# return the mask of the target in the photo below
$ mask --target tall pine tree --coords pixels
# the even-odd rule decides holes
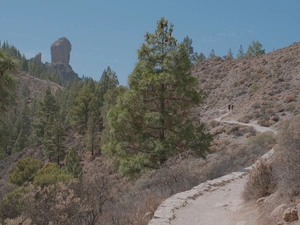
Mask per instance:
[[[211,138],[209,134],[205,133],[205,129],[204,125],[197,121],[192,121],[191,116],[191,109],[203,102],[203,93],[197,91],[198,84],[197,79],[190,74],[192,64],[189,57],[186,47],[183,43],[177,45],[176,40],[172,35],[173,29],[173,25],[163,18],[157,22],[157,27],[154,33],[146,33],[145,38],[145,42],[138,51],[138,62],[129,77],[128,83],[130,89],[118,98],[117,103],[110,111],[108,115],[108,122],[111,138],[108,142],[103,144],[103,152],[107,155],[113,157],[117,163],[121,172],[131,176],[135,176],[141,172],[150,168],[158,168],[170,157],[180,153],[192,153],[198,156],[205,157],[206,153],[209,149]]]

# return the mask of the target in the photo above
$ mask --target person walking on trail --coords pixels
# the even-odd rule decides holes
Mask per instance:
[[[233,110],[233,106],[234,107],[232,103],[231,108],[231,110]]]
[[[231,105],[228,105],[228,109],[230,112],[231,106]]]

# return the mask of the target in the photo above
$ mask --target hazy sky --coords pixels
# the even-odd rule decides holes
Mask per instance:
[[[202,52],[207,56],[213,48],[217,56],[225,56],[231,47],[235,57],[241,44],[245,52],[252,41],[260,41],[267,52],[284,47],[299,41],[300,1],[296,0],[177,0],[104,0],[6,0],[1,0],[0,5],[1,10],[0,17],[0,40],[16,46],[29,59],[38,53],[42,52],[42,62],[51,62],[50,47],[53,42],[62,37],[68,38],[72,45],[70,64],[75,72],[80,76],[85,75],[99,81],[103,71],[108,65],[116,72],[121,84],[126,85],[128,76],[132,71],[137,60],[137,51],[143,42],[145,32],[154,32],[158,20],[163,16],[175,25],[173,34],[177,40],[182,41],[185,36],[189,36],[193,41],[194,50],[198,53]]]

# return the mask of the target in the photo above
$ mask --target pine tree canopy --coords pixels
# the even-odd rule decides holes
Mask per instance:
[[[128,80],[129,90],[119,96],[116,104],[108,113],[107,122],[110,136],[110,140],[103,144],[103,152],[108,155],[114,158],[121,172],[130,176],[134,176],[150,168],[158,168],[169,158],[178,154],[191,153],[204,158],[210,147],[211,136],[205,132],[205,128],[203,124],[198,121],[192,121],[190,110],[203,102],[205,96],[202,92],[197,90],[198,84],[197,79],[190,74],[192,64],[186,46],[182,43],[177,44],[176,39],[172,35],[173,29],[173,25],[168,23],[166,19],[162,18],[158,21],[155,33],[146,33],[144,42],[138,51],[138,62],[130,75]]]

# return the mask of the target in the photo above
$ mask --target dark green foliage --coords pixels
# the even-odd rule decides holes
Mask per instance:
[[[7,218],[13,219],[21,215],[24,210],[26,206],[26,201],[25,203],[22,199],[29,191],[27,187],[20,186],[9,192],[5,194],[0,205],[0,222],[4,225],[3,220]]]
[[[104,70],[99,82],[99,101],[101,102],[100,106],[102,106],[104,101],[104,96],[107,92],[109,90],[116,88],[119,84],[119,82],[116,73],[113,71],[112,71],[110,67],[106,67],[108,68],[105,70]]]
[[[200,53],[198,57],[197,55],[197,62],[201,62],[205,60],[206,60],[206,56],[202,53]]]
[[[231,48],[230,47],[227,53],[227,56],[232,59],[234,58]]]
[[[212,49],[208,57],[208,59],[212,59],[216,57],[216,55],[214,49]]]
[[[47,87],[43,98],[41,102],[40,103],[39,108],[37,114],[38,114],[38,118],[33,123],[35,135],[40,138],[44,136],[44,131],[46,124],[50,117],[55,118],[59,117],[57,116],[59,112],[59,106],[56,101],[55,97],[51,92],[51,91],[50,87]]]
[[[30,60],[28,62],[27,68],[28,66],[27,71],[32,75],[39,78],[52,81],[59,84],[61,83],[60,78],[57,72],[54,70],[48,67],[45,67],[45,65],[39,62],[38,62]],[[25,68],[23,69],[26,69],[26,65],[22,65],[22,67],[24,66]]]
[[[73,176],[65,173],[61,170],[57,164],[53,163],[47,163],[39,170],[34,178],[33,184],[36,186],[40,186],[43,187],[48,186],[52,184],[55,184],[59,182],[67,183],[68,182],[74,178]]]
[[[85,130],[87,129],[87,125],[90,114],[92,111],[97,110],[98,103],[97,100],[95,93],[95,83],[92,79],[85,83],[84,85],[80,90],[77,96],[74,101],[74,103],[71,109],[72,123],[77,127],[79,131]]]
[[[27,182],[32,182],[37,172],[41,167],[41,160],[39,159],[27,157],[28,158],[25,158],[18,160],[14,168],[13,172],[9,174],[9,182],[10,182],[18,186],[22,186],[23,185]]]
[[[64,146],[65,134],[65,130],[60,121],[56,118],[50,117],[47,121],[42,141],[44,152],[45,155],[48,156],[50,160],[56,161],[59,166],[60,161],[64,159],[66,153],[65,144]]]
[[[239,47],[237,56],[238,60],[240,58],[244,58],[245,55],[243,49],[242,45],[240,45],[240,49]]]
[[[22,128],[19,133],[18,137],[14,145],[13,149],[13,153],[15,153],[23,150],[27,145],[28,140],[27,136],[27,132],[26,134]]]
[[[113,157],[116,161],[120,171],[123,173],[134,177],[138,174],[150,168],[159,168],[168,158],[177,154],[192,153],[198,156],[205,157],[206,153],[209,149],[211,139],[210,135],[205,133],[204,125],[199,122],[193,122],[190,117],[190,110],[203,102],[203,93],[197,91],[197,79],[190,74],[192,64],[185,45],[181,43],[177,44],[175,39],[172,35],[173,29],[173,24],[169,25],[167,20],[163,18],[157,23],[157,28],[153,34],[146,33],[145,38],[145,42],[138,51],[138,58],[139,60],[130,76],[128,81],[130,89],[126,92],[118,97],[116,105],[109,111],[107,124],[111,138],[107,143],[103,143],[103,152],[107,155]]]
[[[100,140],[99,140],[100,135],[98,121],[100,120],[93,114],[95,113],[91,113],[88,120],[86,133],[84,143],[85,141],[85,150],[86,150],[92,153],[93,156],[95,149],[99,148]]]
[[[245,57],[259,56],[260,55],[265,54],[265,50],[261,48],[264,46],[259,42],[257,41],[252,41],[252,42],[249,46],[247,52],[246,51]]]
[[[189,56],[189,58],[192,64],[195,64],[197,62],[197,58],[199,57],[197,52],[194,52],[194,48],[192,46],[193,41],[187,36],[186,36],[183,41],[183,43]]]
[[[74,148],[71,148],[68,152],[67,157],[66,155],[64,170],[66,173],[71,175],[75,178],[81,178],[82,176],[83,170],[82,172],[82,167],[80,164],[80,160]]]
[[[4,116],[3,115],[4,113],[8,111],[14,101],[15,97],[14,89],[15,87],[15,80],[7,73],[14,71],[16,67],[15,63],[12,59],[7,57],[4,53],[0,51],[0,116]],[[1,117],[0,118],[1,121]]]
[[[15,59],[20,60],[25,58],[23,54],[23,57],[20,52],[15,46],[11,45],[9,45],[7,41],[4,41],[1,47],[1,43],[0,45],[0,50],[4,53],[10,58],[14,58]]]

